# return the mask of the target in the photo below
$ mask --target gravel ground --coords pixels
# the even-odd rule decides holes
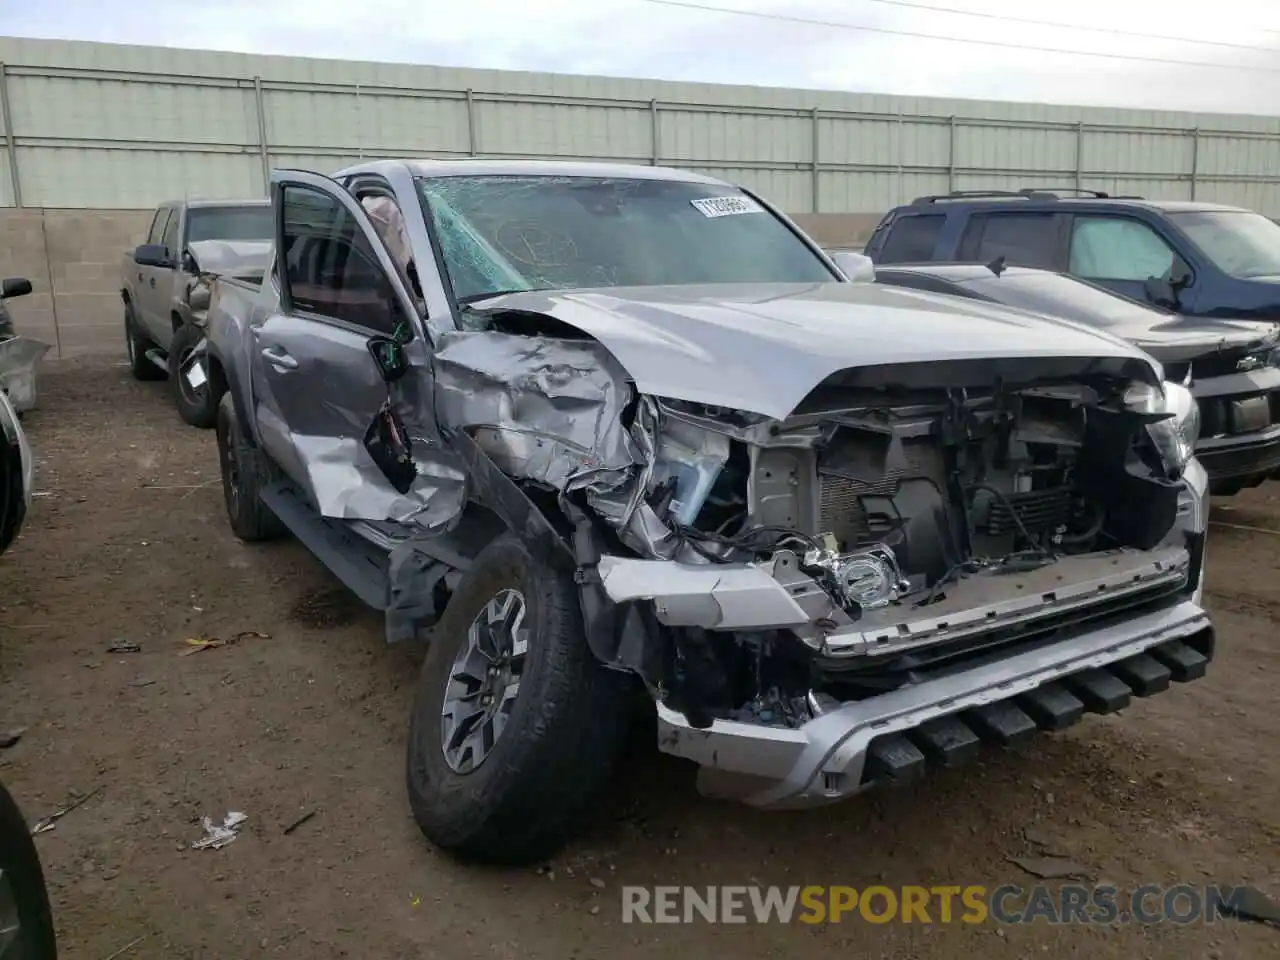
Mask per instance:
[[[1145,883],[1249,883],[1280,895],[1280,713],[1277,709],[1280,537],[1242,527],[1280,529],[1279,483],[1215,504],[1207,598],[1219,626],[1219,656],[1207,678],[1008,754],[817,812],[763,814],[697,797],[690,768],[640,749],[596,823],[547,872],[466,868],[435,852],[419,835],[409,815],[403,783],[403,741],[417,666],[413,652],[385,647],[378,618],[361,608],[294,542],[249,548],[232,538],[224,518],[212,435],[181,424],[160,384],[135,384],[119,362],[97,360],[46,365],[42,405],[26,422],[39,456],[39,493],[21,539],[0,561],[6,588],[0,603],[0,728],[27,728],[17,745],[0,753],[0,775],[32,821],[65,805],[68,795],[99,791],[38,838],[65,958],[226,958],[666,958],[672,956],[792,957],[1280,957],[1280,931],[1247,923],[1089,927],[894,924],[637,926],[621,923],[622,884],[1028,884],[1034,881],[1007,859],[1031,852],[1022,832],[1033,823],[1097,879],[1132,887]],[[191,850],[202,815],[248,814],[240,839],[221,850]],[[237,644],[179,657],[187,637],[234,637],[250,630]],[[140,653],[108,653],[115,640],[137,643]],[[288,835],[283,829],[312,811],[315,815]]]

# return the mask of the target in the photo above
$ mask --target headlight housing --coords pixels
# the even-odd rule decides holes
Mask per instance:
[[[1179,478],[1192,457],[1200,435],[1201,421],[1197,400],[1185,385],[1165,381],[1161,387],[1144,384],[1136,385],[1126,392],[1124,400],[1128,408],[1143,414],[1165,414],[1166,418],[1149,424],[1146,428],[1166,469],[1167,474],[1172,478]]]

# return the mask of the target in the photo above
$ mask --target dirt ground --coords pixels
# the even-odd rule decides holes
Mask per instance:
[[[468,869],[432,850],[411,822],[403,784],[403,743],[417,659],[384,644],[379,618],[359,607],[295,542],[252,548],[233,539],[224,518],[212,435],[180,423],[161,384],[135,384],[118,361],[47,364],[41,408],[26,419],[38,460],[38,496],[19,543],[0,560],[0,729],[26,728],[19,743],[0,753],[0,776],[32,821],[63,806],[70,795],[99,791],[38,838],[66,960],[169,958],[618,958],[920,957],[1280,958],[1280,930],[1249,923],[1089,927],[894,924],[641,926],[621,923],[622,884],[1032,884],[1008,858],[1031,852],[1022,830],[1036,823],[1096,879],[1131,888],[1144,883],[1248,883],[1280,895],[1280,640],[1274,619],[1280,608],[1280,536],[1240,528],[1280,529],[1280,482],[1217,504],[1211,540],[1208,601],[1218,623],[1220,655],[1207,678],[1010,753],[817,812],[764,814],[697,797],[690,768],[650,751],[638,751],[597,823],[547,871]],[[249,815],[239,840],[221,850],[192,850],[202,816],[220,817],[230,809]],[[232,637],[247,630],[268,635],[180,657],[186,637]],[[116,639],[140,644],[140,653],[108,653]],[[311,811],[315,815],[288,835],[283,829]]]

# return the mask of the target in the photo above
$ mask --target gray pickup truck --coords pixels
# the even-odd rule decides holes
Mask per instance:
[[[170,379],[175,405],[184,422],[207,429],[214,425],[219,389],[210,389],[202,361],[193,357],[194,348],[203,340],[204,313],[208,299],[208,276],[217,273],[234,275],[255,266],[269,253],[272,224],[269,200],[179,201],[160,204],[154,213],[145,242],[124,256],[120,294],[123,300],[126,343],[131,370],[136,380]]]
[[[547,857],[599,807],[635,695],[657,714],[658,749],[698,764],[702,790],[765,808],[819,805],[972,756],[983,742],[1006,746],[1202,676],[1214,652],[1214,628],[1200,601],[1208,502],[1205,475],[1184,438],[1195,400],[1134,346],[1101,331],[992,304],[860,282],[861,260],[830,256],[760,196],[707,176],[662,168],[562,162],[385,160],[334,174],[276,170],[271,193],[280,244],[259,283],[217,278],[208,318],[208,365],[226,384],[215,429],[228,521],[242,541],[292,534],[385,620],[388,641],[428,640],[409,731],[406,770],[410,807],[423,834],[448,851],[488,861],[527,862]]]

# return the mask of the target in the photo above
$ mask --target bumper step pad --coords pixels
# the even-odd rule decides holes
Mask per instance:
[[[1091,668],[1044,684],[1021,695],[974,708],[957,715],[939,717],[910,730],[882,735],[869,744],[863,783],[901,783],[919,776],[928,765],[958,766],[976,755],[983,742],[1009,747],[1026,741],[1039,731],[1059,731],[1078,723],[1085,713],[1111,714],[1126,708],[1135,697],[1146,697],[1165,691],[1172,682],[1181,683],[1203,678],[1213,653],[1213,636],[1207,630],[1200,650],[1184,641],[1171,641],[1102,668]]]
[[[1112,665],[1109,670],[1130,688],[1137,697],[1146,697],[1167,690],[1171,681],[1171,670],[1147,654],[1141,654]]]
[[[1187,682],[1202,678],[1206,673],[1209,660],[1202,654],[1181,641],[1172,641],[1154,648],[1150,652],[1152,656],[1170,670],[1174,682]]]
[[[1088,711],[1101,714],[1115,713],[1127,707],[1131,703],[1132,689],[1122,680],[1105,669],[1096,667],[1065,678],[1065,683],[1068,689],[1083,702]]]
[[[925,754],[905,737],[900,735],[888,735],[877,739],[869,746],[867,761],[868,776],[877,782],[899,784],[912,781],[923,775],[927,766]]]

